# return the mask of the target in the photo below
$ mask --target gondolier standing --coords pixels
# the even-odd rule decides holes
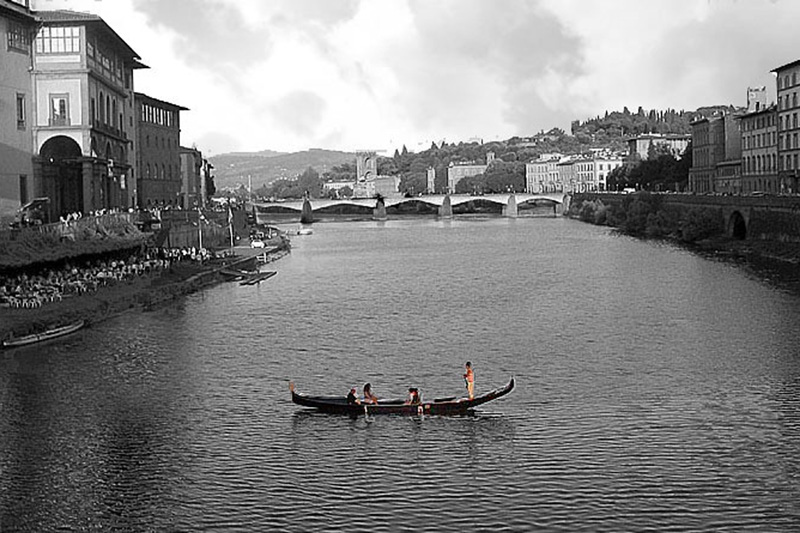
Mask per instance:
[[[471,362],[467,361],[465,366],[466,370],[465,374],[463,375],[470,400],[474,399],[474,372],[472,368]]]

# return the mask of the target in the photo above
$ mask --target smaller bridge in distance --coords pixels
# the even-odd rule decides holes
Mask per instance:
[[[552,205],[554,212],[560,212],[567,196],[563,193],[502,193],[479,195],[453,194],[454,195],[437,194],[403,197],[328,199],[324,198],[269,202],[252,202],[257,213],[265,216],[274,215],[290,216],[310,213],[314,215],[352,213],[372,214],[375,218],[384,218],[386,211],[404,213],[420,212],[419,206],[427,206],[427,211],[442,216],[452,216],[454,207],[458,211],[458,206],[493,205],[501,208],[503,216],[513,217],[518,216],[521,207],[539,205]]]

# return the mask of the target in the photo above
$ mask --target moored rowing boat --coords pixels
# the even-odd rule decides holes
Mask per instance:
[[[70,334],[82,328],[85,324],[85,320],[80,320],[69,324],[49,329],[43,332],[7,339],[2,342],[2,347],[14,347],[23,346],[56,338]]]

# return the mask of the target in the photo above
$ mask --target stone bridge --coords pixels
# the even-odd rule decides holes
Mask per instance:
[[[369,215],[377,219],[387,218],[387,211],[393,215],[414,214],[431,214],[444,217],[453,216],[454,211],[479,212],[481,206],[494,206],[501,208],[503,216],[517,217],[521,211],[533,206],[550,205],[555,213],[561,211],[565,198],[564,193],[545,193],[539,194],[517,193],[474,195],[423,195],[410,197],[360,198],[338,199],[309,199],[274,202],[255,202],[251,204],[259,221],[273,216],[284,217],[300,216],[301,221],[310,222],[317,216],[328,215],[353,214]]]

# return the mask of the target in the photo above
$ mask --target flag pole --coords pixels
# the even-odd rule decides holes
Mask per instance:
[[[228,219],[229,225],[230,241],[230,245],[232,249],[235,245],[234,241],[233,220],[233,216],[231,208],[229,203],[228,208]]]
[[[203,219],[202,212],[199,207],[198,210],[198,225],[199,245],[199,249],[202,250],[203,248],[203,240],[202,225]]]

